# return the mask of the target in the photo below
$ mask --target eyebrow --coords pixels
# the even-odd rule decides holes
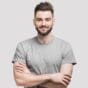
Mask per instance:
[[[47,21],[49,21],[53,18],[48,17],[50,18],[48,18],[43,19]],[[43,20],[42,18],[36,18],[37,21],[43,21]]]
[[[44,18],[47,19],[53,19],[50,17],[46,17],[48,18]],[[38,17],[35,19],[41,19],[43,18]]]

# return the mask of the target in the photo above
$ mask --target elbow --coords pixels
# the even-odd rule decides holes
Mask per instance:
[[[33,87],[33,84],[29,82],[28,84],[25,80],[20,79],[16,79],[15,81],[17,86],[22,86],[29,87]]]
[[[24,86],[25,84],[24,80],[18,79],[15,80],[17,86]]]

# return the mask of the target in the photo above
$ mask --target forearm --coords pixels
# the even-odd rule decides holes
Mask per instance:
[[[35,75],[31,74],[33,75],[27,74],[25,76],[21,75],[23,76],[19,75],[22,77],[18,78],[18,80],[17,81],[19,86],[31,87],[36,86],[42,84],[40,85],[48,88],[66,88],[65,86],[59,83],[56,83],[51,81],[51,76],[54,74],[47,74],[39,75]],[[56,73],[55,72],[55,74],[56,74]],[[58,78],[58,77],[57,76],[57,78]],[[62,86],[63,87],[61,87],[61,86]]]
[[[50,81],[47,82],[41,85],[42,86],[46,88],[66,88],[63,84],[57,83]]]
[[[41,84],[41,86],[49,88],[60,88],[58,87],[62,85],[61,84],[57,84],[57,83],[51,81],[51,78],[52,74],[46,74],[40,75],[26,74],[25,76],[21,73],[22,74],[18,73],[19,74],[15,75],[19,77],[16,77],[16,81],[17,85],[22,86],[29,87],[36,86]]]
[[[23,86],[30,87],[38,85],[47,81],[50,79],[48,75],[46,74],[40,75],[26,74],[25,76],[21,75],[20,76],[16,81],[18,85]]]
[[[66,74],[72,76],[73,66],[72,64],[63,64],[61,67],[60,72],[64,74]]]
[[[59,73],[67,75],[70,77],[72,76],[73,66],[72,64],[63,64],[61,67],[60,72],[57,73]],[[68,85],[67,83],[67,86],[65,86],[61,83],[58,82],[60,81],[56,81],[56,84],[54,80],[54,82],[50,81],[42,85],[45,87],[50,88],[67,88]],[[56,77],[56,79],[59,79],[58,75],[55,73]],[[51,76],[53,75],[52,73]],[[60,77],[61,77],[61,76],[60,75]]]
[[[49,81],[49,77],[48,74],[38,75],[33,74],[30,70],[30,69],[27,68],[26,65],[20,62],[16,62],[13,66],[14,77],[17,85],[22,86],[26,86],[30,87],[35,86],[47,81],[48,79]]]
[[[55,83],[58,83],[58,85],[61,79],[61,77],[64,78],[62,77],[64,73],[65,74],[67,74],[68,75],[72,73],[72,65],[70,64],[66,64],[61,66],[61,68],[60,73],[50,74],[36,75],[33,74],[29,71],[28,70],[25,65],[19,64],[21,65],[16,66],[15,71],[14,69],[15,76],[14,74],[16,82],[16,83],[21,86],[26,86],[30,87],[38,85],[47,81],[50,80]],[[25,73],[28,72],[30,73]],[[62,73],[63,73],[63,74],[59,74]]]

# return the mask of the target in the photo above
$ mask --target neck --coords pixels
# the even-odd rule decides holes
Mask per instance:
[[[37,37],[39,42],[42,44],[47,44],[52,41],[53,37],[54,36],[50,33],[49,35],[45,36],[38,35]]]

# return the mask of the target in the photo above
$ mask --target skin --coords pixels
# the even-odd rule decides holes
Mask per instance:
[[[49,11],[39,11],[35,14],[37,15],[35,16],[33,21],[35,26],[36,30],[41,32],[41,34],[38,33],[38,39],[41,43],[45,43],[46,44],[50,41],[52,40],[52,36],[51,32],[49,33],[47,34],[47,31],[48,31],[53,28],[54,21],[55,21],[53,16],[51,12]],[[46,34],[48,35],[46,35],[44,36],[43,34]]]
[[[15,80],[17,85],[20,86],[30,87],[38,85],[42,83],[44,83],[42,85],[48,88],[66,88],[70,82],[71,78],[71,73],[72,69],[71,71],[72,67],[71,64],[67,64],[63,65],[62,66],[61,70],[63,71],[57,73],[51,74],[36,75],[31,72],[27,67],[26,65],[21,62],[15,62],[13,66]],[[67,66],[68,68],[66,71]]]
[[[34,16],[34,22],[35,28],[39,31],[41,32],[37,34],[40,35],[44,37],[47,36],[49,36],[50,31],[47,35],[47,30],[48,32],[51,28],[51,31],[53,26],[54,20],[53,16],[50,11],[38,11],[36,14],[35,18]],[[43,14],[42,15],[42,13],[43,13]],[[44,34],[45,34],[45,35],[44,36]]]
[[[71,80],[72,75],[73,65],[71,64],[65,64],[61,65],[61,67],[60,72],[51,74],[48,74],[36,75],[31,72],[30,69],[27,68],[26,64],[25,64],[21,62],[15,62],[13,65],[14,78],[16,82],[17,85],[19,86],[23,86],[30,87],[35,86],[41,84],[41,85],[46,87],[49,88],[67,88],[67,87],[69,84]],[[51,31],[49,33],[48,31],[53,28],[54,20],[54,18],[51,12],[49,11],[38,11],[36,14],[36,15],[33,20],[35,27],[38,33],[37,37],[39,42],[42,43],[46,44],[50,42],[51,40],[52,42],[53,36],[52,34]]]

